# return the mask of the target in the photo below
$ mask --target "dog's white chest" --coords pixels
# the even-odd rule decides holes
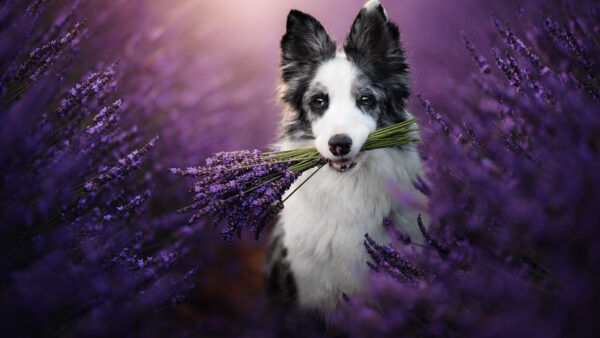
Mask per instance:
[[[288,252],[288,259],[298,287],[298,301],[300,306],[321,309],[329,309],[335,306],[344,292],[350,296],[362,288],[368,269],[366,263],[369,259],[363,245],[365,232],[381,243],[388,243],[389,239],[382,226],[382,220],[386,217],[392,216],[399,227],[404,228],[417,226],[408,222],[417,215],[401,213],[384,185],[389,179],[409,187],[421,168],[417,153],[387,149],[372,151],[366,154],[357,168],[345,173],[340,173],[324,167],[312,177],[306,184],[287,200],[281,215],[281,225],[284,231],[284,244]],[[312,172],[307,172],[296,184],[301,182]]]

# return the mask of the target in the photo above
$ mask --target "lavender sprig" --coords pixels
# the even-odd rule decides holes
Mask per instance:
[[[118,122],[119,118],[119,112],[122,106],[122,100],[120,99],[116,101],[109,107],[105,107],[92,119],[93,125],[86,127],[86,133],[90,135],[96,135],[100,134],[104,131],[111,128]]]
[[[534,52],[532,48],[526,45],[522,40],[517,37],[506,22],[506,28],[503,28],[501,24],[497,18],[493,17],[492,16],[492,20],[501,37],[502,37],[505,43],[524,57],[543,75],[550,70],[546,65],[542,63],[539,56]]]
[[[473,45],[469,40],[465,33],[461,30],[460,34],[467,49],[470,53],[473,59],[478,66],[481,72],[481,73],[488,74],[490,73],[491,69],[486,60],[482,55],[478,54]]]
[[[425,239],[427,244],[433,247],[438,251],[441,256],[445,256],[449,253],[449,249],[447,246],[433,238],[423,224],[421,215],[419,214],[417,219],[417,223],[422,235]]]
[[[48,42],[40,47],[34,49],[29,53],[27,57],[18,67],[15,74],[7,80],[7,86],[6,90],[0,98],[0,107],[4,108],[19,99],[34,82],[38,80],[44,75],[53,67],[69,46],[73,47],[78,44],[80,35],[84,25],[81,21],[74,25],[72,29],[64,35]]]
[[[29,53],[28,57],[19,67],[16,75],[15,80],[21,80],[27,78],[33,81],[37,80],[41,76],[45,74],[47,70],[51,68],[62,54],[68,45],[75,43],[80,34],[83,27],[83,23],[78,21],[71,30],[61,37],[51,41],[38,48],[35,49]]]
[[[367,234],[365,234],[364,246],[367,252],[374,261],[374,263],[368,262],[369,267],[376,272],[382,270],[386,272],[395,279],[402,282],[409,282],[416,283],[418,279],[424,276],[424,272],[408,260],[403,257],[399,251],[390,246],[384,246],[380,245]]]
[[[215,218],[214,225],[224,220],[225,226],[222,231],[227,240],[232,240],[235,235],[240,236],[243,228],[247,227],[258,235],[263,228],[272,221],[282,207],[281,197],[299,175],[289,170],[292,162],[282,163],[273,157],[264,156],[260,151],[241,151],[226,153],[219,153],[206,161],[208,168],[170,169],[175,174],[193,176],[200,178],[193,188],[195,202],[190,206],[180,209],[179,212],[195,211],[188,223],[193,223],[203,216],[211,216]]]
[[[45,6],[49,1],[50,0],[34,0],[33,3],[28,6],[25,10],[25,15],[31,18],[37,18]]]
[[[157,140],[159,139],[157,135],[146,144],[140,148],[134,150],[124,157],[118,160],[118,164],[114,165],[109,168],[101,168],[98,175],[83,184],[85,191],[90,192],[98,190],[102,185],[109,182],[123,179],[127,174],[140,167],[144,160],[147,153],[154,147]]]

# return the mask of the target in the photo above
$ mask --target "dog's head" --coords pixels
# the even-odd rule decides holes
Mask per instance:
[[[405,102],[409,95],[407,65],[402,47],[399,40],[399,31],[397,25],[390,21],[379,1],[371,0],[359,12],[344,43],[343,52],[338,52],[334,41],[319,22],[311,16],[296,10],[291,10],[287,18],[286,32],[281,41],[280,89],[281,99],[287,105],[284,120],[284,132],[286,137],[292,140],[314,140],[314,145],[322,155],[330,160],[330,166],[339,171],[344,171],[353,167],[357,162],[356,158],[369,134],[378,128],[406,120]]]

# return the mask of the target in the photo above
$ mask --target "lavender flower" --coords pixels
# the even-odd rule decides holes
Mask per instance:
[[[19,100],[24,92],[34,83],[51,69],[67,50],[73,50],[78,44],[83,26],[80,22],[75,24],[73,28],[63,36],[50,41],[40,47],[36,48],[29,52],[26,59],[18,66],[16,70],[11,68],[4,70],[1,74],[2,84],[0,100],[0,108],[7,108],[13,103]]]
[[[105,107],[92,119],[93,125],[87,127],[85,132],[91,135],[100,134],[109,129],[113,127],[118,122],[119,118],[119,112],[122,106],[122,100],[119,99],[113,103],[110,107]]]
[[[465,33],[461,31],[460,33],[463,40],[465,44],[465,46],[469,51],[470,52],[473,59],[479,67],[481,73],[487,74],[490,73],[490,68],[486,61],[486,59],[482,56],[478,54],[477,53],[474,47],[468,39]]]
[[[506,44],[512,49],[520,54],[526,58],[531,64],[536,69],[543,75],[551,70],[542,63],[539,57],[533,50],[531,47],[526,45],[522,40],[517,37],[506,22],[506,27],[504,29],[496,17],[492,17],[493,22],[496,28]]]
[[[417,97],[421,102],[423,106],[431,121],[435,121],[440,125],[441,129],[447,136],[450,135],[450,129],[447,122],[445,120],[443,116],[435,111],[431,106],[431,105],[430,101],[423,99],[419,94]]]
[[[97,190],[103,185],[110,182],[124,179],[127,175],[141,166],[147,153],[154,147],[158,139],[158,135],[143,146],[130,152],[127,156],[120,158],[117,162],[119,163],[108,167],[101,167],[97,176],[89,180],[83,184],[85,191],[90,192]]]
[[[95,72],[91,74],[83,81],[72,87],[60,102],[60,104],[50,115],[56,118],[61,118],[70,117],[68,113],[72,113],[75,109],[83,104],[88,100],[96,95],[100,98],[106,93],[105,89],[113,82],[118,66],[116,62],[100,72]]]
[[[150,189],[146,189],[145,191],[132,197],[123,204],[118,205],[114,208],[115,212],[115,215],[108,213],[104,213],[103,220],[107,223],[115,220],[116,216],[121,218],[126,219],[136,214],[144,203],[151,197],[152,193]],[[86,184],[87,188],[91,188],[91,185]]]
[[[599,81],[595,73],[592,63],[584,50],[583,45],[577,40],[567,24],[563,22],[562,26],[550,17],[546,17],[544,20],[544,28],[548,34],[553,40],[556,46],[567,51],[577,60],[577,64],[584,74],[583,76],[571,71],[569,75],[574,82],[580,86],[584,91],[597,101],[600,100],[600,96]]]
[[[521,84],[520,70],[517,65],[515,60],[508,53],[506,59],[503,59],[499,54],[497,49],[493,48],[492,51],[495,58],[498,66],[508,79],[510,84],[515,87],[517,91],[522,91]]]
[[[396,241],[401,242],[406,245],[410,244],[412,243],[412,239],[410,234],[406,232],[403,232],[395,228],[394,222],[390,219],[386,218],[383,221],[383,225],[391,236],[390,237],[394,238]]]
[[[194,203],[187,207],[179,210],[179,212],[195,211],[194,215],[189,219],[189,223],[194,223],[203,216],[210,216],[214,218],[213,226],[225,221],[225,226],[222,231],[226,239],[230,241],[236,235],[240,237],[243,229],[247,228],[258,236],[265,227],[271,223],[282,207],[282,196],[299,175],[287,169],[293,164],[265,156],[258,150],[251,151],[222,152],[206,160],[207,167],[191,167],[184,170],[175,168],[170,170],[174,174],[199,178],[193,187]]]
[[[18,71],[15,77],[14,81],[18,81],[27,78],[32,81],[36,80],[47,72],[52,67],[53,67],[57,60],[63,53],[65,49],[78,43],[78,38],[80,35],[84,24],[78,21],[68,33],[61,37],[51,41],[44,45],[31,51],[29,54],[27,59],[18,67]]]
[[[35,0],[26,8],[25,13],[28,16],[32,18],[36,18],[40,13],[43,9],[45,5],[50,1],[48,0]]]
[[[374,261],[375,265],[369,263],[369,267],[377,272],[382,271],[391,275],[395,279],[401,282],[416,282],[418,279],[423,277],[424,273],[419,268],[403,257],[401,253],[390,246],[382,246],[378,244],[366,233],[364,244],[366,250]]]

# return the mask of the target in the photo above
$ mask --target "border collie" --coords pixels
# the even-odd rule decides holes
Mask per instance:
[[[419,155],[413,145],[360,152],[369,133],[381,128],[412,118],[406,107],[409,92],[408,67],[400,41],[398,26],[390,21],[379,1],[371,0],[359,11],[343,46],[343,51],[337,51],[336,44],[318,21],[311,16],[293,9],[287,17],[286,34],[281,38],[280,97],[285,106],[281,135],[275,147],[281,150],[314,147],[330,162],[287,200],[271,237],[265,265],[265,277],[267,292],[271,299],[283,304],[323,313],[334,308],[344,294],[353,295],[360,291],[367,277],[369,257],[362,243],[366,232],[380,243],[390,243],[382,223],[384,218],[391,218],[397,227],[416,238],[420,237],[416,223],[416,213],[401,208],[384,185],[391,183],[417,192],[412,183],[422,171]],[[302,174],[290,191],[313,173],[314,169]]]

